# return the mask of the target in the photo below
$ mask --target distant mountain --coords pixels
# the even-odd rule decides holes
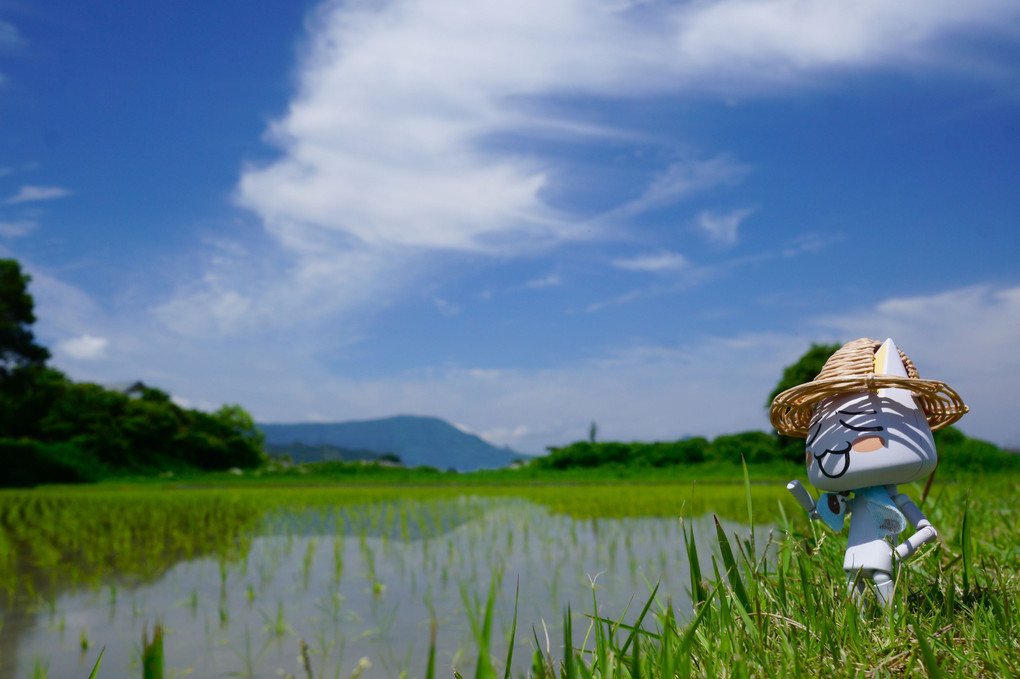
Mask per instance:
[[[375,420],[328,423],[263,424],[256,425],[266,435],[266,443],[274,446],[298,443],[308,446],[333,446],[343,449],[366,450],[381,453],[396,453],[408,467],[425,465],[443,469],[453,468],[462,471],[504,467],[522,457],[510,449],[493,446],[474,434],[467,434],[438,417],[396,416]]]

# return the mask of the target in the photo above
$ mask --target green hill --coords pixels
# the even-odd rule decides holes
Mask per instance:
[[[521,456],[509,449],[496,447],[473,434],[466,433],[440,418],[404,415],[374,420],[326,423],[258,424],[257,428],[265,434],[267,445],[278,446],[298,443],[307,446],[333,446],[343,449],[365,450],[380,453],[394,453],[408,466],[429,466],[441,469],[453,468],[459,471],[467,471],[505,467]]]

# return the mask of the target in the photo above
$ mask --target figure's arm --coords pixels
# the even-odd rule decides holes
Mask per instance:
[[[937,531],[926,518],[920,510],[906,494],[896,494],[893,499],[911,525],[915,528],[916,532],[896,547],[895,552],[900,559],[907,559],[923,545],[934,541],[938,536]]]
[[[809,492],[803,486],[798,480],[793,480],[787,484],[787,488],[802,507],[807,512],[810,519],[815,520],[822,518],[816,509],[816,503]]]

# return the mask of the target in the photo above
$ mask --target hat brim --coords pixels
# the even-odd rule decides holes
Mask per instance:
[[[891,375],[870,373],[863,375],[855,375],[817,380],[796,386],[781,393],[774,399],[770,409],[770,420],[777,432],[786,436],[806,438],[815,406],[821,401],[831,396],[869,391],[874,392],[884,388],[903,388],[911,391],[922,407],[930,428],[934,431],[950,425],[960,419],[969,410],[957,392],[941,381]]]

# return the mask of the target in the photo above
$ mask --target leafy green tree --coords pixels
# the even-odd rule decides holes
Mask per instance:
[[[90,481],[112,473],[141,473],[177,468],[226,469],[232,467],[255,467],[263,461],[263,436],[248,413],[237,405],[226,405],[213,414],[179,408],[165,392],[145,388],[138,399],[90,383],[74,383],[58,371],[45,367],[51,353],[36,342],[30,326],[35,322],[34,303],[28,291],[29,278],[16,260],[0,260],[0,485],[29,485],[48,482]]]
[[[822,344],[812,343],[807,352],[799,358],[797,362],[785,368],[782,376],[779,382],[769,395],[764,407],[769,408],[774,398],[783,391],[812,380],[818,375],[825,363],[832,354],[842,346],[841,344]],[[804,458],[804,443],[802,439],[778,435],[778,445],[783,458],[795,462],[801,462]]]
[[[1020,470],[1020,455],[1008,452],[989,442],[968,437],[953,425],[934,432],[934,438],[939,457],[940,470],[945,469],[951,472],[996,473]]]
[[[67,377],[58,371],[47,367],[31,366],[16,370],[0,380],[0,438],[19,439],[41,439],[40,424],[52,406],[62,395],[71,382]]]
[[[20,264],[16,260],[2,259],[0,263],[0,380],[4,380],[17,370],[33,366],[41,368],[50,357],[49,351],[36,342],[30,327],[36,320],[34,313],[34,302],[27,288],[32,277],[22,272]]]
[[[232,430],[234,434],[250,441],[261,449],[264,445],[265,435],[257,428],[251,415],[238,404],[225,404],[213,414],[213,417]]]

